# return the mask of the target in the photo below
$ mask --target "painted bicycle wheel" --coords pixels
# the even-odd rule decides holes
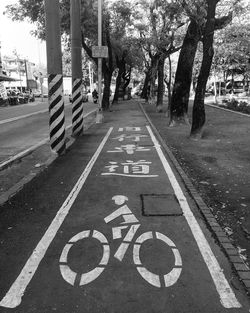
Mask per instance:
[[[149,283],[154,286],[159,288],[162,287],[169,287],[176,283],[181,274],[182,268],[182,260],[179,251],[171,239],[159,232],[155,232],[155,237],[153,237],[153,232],[149,231],[144,233],[138,237],[134,245],[133,250],[133,260],[140,275]],[[149,271],[149,270],[142,266],[140,258],[140,249],[142,244],[146,241],[155,238],[162,241],[166,244],[171,248],[174,255],[175,261],[174,266],[172,270],[161,277],[158,275]]]
[[[78,284],[80,286],[88,284],[95,280],[104,271],[105,267],[108,263],[110,255],[110,249],[107,238],[100,232],[94,229],[92,235],[90,230],[86,230],[79,233],[72,237],[64,247],[59,260],[60,265],[60,269],[62,276],[66,282],[73,286],[75,285],[77,275],[80,275],[80,279]],[[97,267],[88,272],[84,273],[78,273],[72,270],[68,264],[68,255],[71,248],[74,244],[80,240],[87,239],[90,238],[94,238],[98,240],[103,247],[103,254],[101,259]]]

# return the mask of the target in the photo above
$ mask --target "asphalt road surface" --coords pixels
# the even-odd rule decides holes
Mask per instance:
[[[44,99],[43,103],[39,100],[26,104],[12,107],[0,108],[0,162],[3,162],[7,159],[29,148],[43,140],[49,137],[49,122],[48,103],[48,99]],[[71,125],[72,121],[71,105],[66,97],[65,104],[65,126]],[[92,103],[84,103],[83,105],[85,114],[96,108],[96,105]]]
[[[0,215],[1,243],[0,260],[0,312],[37,313],[55,312],[66,313],[131,313],[199,313],[250,312],[249,299],[231,270],[230,265],[206,227],[197,209],[171,167],[156,138],[137,104],[121,105],[106,115],[105,123],[94,126],[78,140],[67,154],[57,160],[44,172],[27,186],[8,203],[1,208]]]

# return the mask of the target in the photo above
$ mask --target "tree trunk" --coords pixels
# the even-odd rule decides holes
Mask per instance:
[[[104,31],[106,39],[106,43],[108,47],[108,59],[103,59],[102,62],[102,66],[104,81],[104,88],[102,102],[102,106],[103,110],[108,110],[110,106],[110,99],[109,101],[110,95],[110,88],[112,76],[113,70],[114,72],[113,55],[113,51],[111,42],[110,37],[110,17],[108,16],[105,20],[105,24]]]
[[[102,102],[102,109],[104,110],[108,110],[110,106],[110,100],[109,102],[110,94],[110,89],[112,76],[112,72],[108,70],[108,68],[106,68],[106,70],[103,71],[104,81],[104,88]]]
[[[132,67],[129,67],[129,68],[127,71],[126,68],[123,74],[123,77],[122,77],[124,81],[123,89],[123,93],[124,95],[126,94],[126,90],[127,88],[127,93],[128,91],[127,87],[129,86],[131,77]],[[128,97],[128,93],[127,94]]]
[[[159,60],[158,65],[158,85],[157,96],[156,111],[160,113],[161,112],[163,112],[163,104],[164,86],[164,69],[165,57],[166,56],[162,55]]]
[[[123,75],[125,70],[125,62],[123,57],[120,61],[118,57],[116,57],[116,61],[118,68],[118,74],[116,80],[116,86],[114,95],[113,99],[112,104],[114,104],[118,102],[119,94],[119,90],[121,86],[122,78]]]
[[[140,96],[141,98],[146,100],[147,103],[148,99],[148,91],[149,81],[150,75],[149,70],[144,73],[146,74],[145,77],[143,88]]]
[[[160,56],[161,55],[157,54],[151,57],[150,79],[150,83],[149,81],[150,88],[149,93],[149,98],[148,100],[149,104],[153,104],[154,105],[156,104],[155,97],[155,83],[157,75],[158,67],[159,60]]]
[[[119,90],[121,85],[121,81],[122,73],[119,67],[118,74],[116,80],[116,84],[115,91],[113,99],[112,104],[117,104],[118,102],[119,94]]]
[[[214,55],[213,42],[215,26],[215,15],[216,5],[219,0],[207,0],[208,5],[207,14],[207,19],[204,32],[203,40],[203,56],[200,71],[198,78],[195,96],[193,108],[192,121],[191,133],[190,135],[195,138],[201,138],[202,134],[202,130],[205,123],[205,109],[204,102],[206,86],[210,71],[212,63],[213,55]]]
[[[190,89],[192,78],[192,73],[193,65],[198,43],[200,38],[199,26],[197,24],[193,19],[189,25],[183,43],[180,53],[178,63],[172,95],[170,111],[170,126],[174,126],[178,122],[188,122],[187,115]]]

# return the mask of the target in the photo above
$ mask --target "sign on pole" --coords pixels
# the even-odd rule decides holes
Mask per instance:
[[[108,58],[108,47],[106,46],[93,46],[92,49],[92,56],[96,58]]]

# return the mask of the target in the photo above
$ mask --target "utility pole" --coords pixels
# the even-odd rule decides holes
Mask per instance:
[[[103,119],[102,104],[102,57],[98,57],[98,109],[96,121],[97,123],[101,123]],[[98,0],[98,46],[101,50],[102,44],[102,1],[104,0]]]
[[[1,50],[2,46],[1,45],[1,40],[0,43],[0,75],[4,74],[3,73],[2,61]]]
[[[29,85],[28,73],[27,66],[27,59],[24,59],[25,70],[26,80],[26,90],[30,91],[28,90],[30,90]]]
[[[60,155],[64,153],[66,148],[65,139],[65,115],[64,110],[63,87],[62,62],[61,45],[60,23],[59,6],[59,0],[45,0],[46,31],[46,39],[47,61],[48,83],[49,111],[50,117],[49,121],[50,133],[50,141],[51,149]]]
[[[81,9],[80,0],[70,0],[71,8],[70,6],[71,29],[71,48],[72,70],[72,135],[77,136],[81,135],[83,131],[83,112],[82,89],[82,67],[81,44]]]

